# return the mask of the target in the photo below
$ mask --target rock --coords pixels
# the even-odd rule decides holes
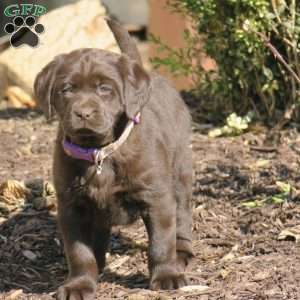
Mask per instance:
[[[54,186],[49,182],[39,178],[35,178],[37,179],[32,179],[25,181],[25,184],[26,188],[30,190],[30,196],[28,200],[32,203],[33,207],[38,210],[47,209],[51,209],[55,208],[57,203],[56,198]]]
[[[32,203],[34,208],[38,210],[41,210],[47,208],[47,198],[43,197],[35,197],[37,198],[33,198]]]
[[[44,187],[44,180],[41,178],[35,178],[33,179],[25,180],[25,186],[29,189],[30,189],[32,194],[35,196],[41,196],[43,195]]]
[[[53,195],[53,197],[49,196],[50,197],[37,197],[32,199],[32,203],[33,207],[37,210],[50,209],[55,208],[57,203],[56,199]]]
[[[40,42],[37,47],[33,48],[26,45],[23,45],[17,48],[11,47],[0,54],[0,76],[2,84],[0,86],[0,95],[4,95],[6,91],[2,91],[9,86],[17,86],[23,90],[25,95],[33,96],[33,83],[36,76],[39,71],[58,54],[70,52],[75,49],[86,47],[99,48],[115,52],[119,51],[112,34],[109,29],[103,17],[105,16],[105,8],[101,5],[99,0],[83,0],[73,4],[67,5],[54,10],[40,17],[38,22],[44,26],[45,31],[39,35]]]

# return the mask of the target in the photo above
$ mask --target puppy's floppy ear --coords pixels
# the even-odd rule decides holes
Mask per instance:
[[[34,85],[34,93],[38,104],[43,111],[47,119],[51,118],[54,111],[52,104],[53,100],[53,93],[54,89],[53,89],[56,77],[57,70],[60,63],[62,59],[62,55],[55,57],[53,61],[47,64],[38,74],[35,80]]]
[[[150,88],[151,90],[150,81],[150,77],[141,65],[131,60],[124,56],[122,56],[118,62],[120,73],[122,79],[123,87],[121,93],[122,102],[124,106],[125,113],[129,119],[133,119],[139,111],[140,112],[150,98]]]

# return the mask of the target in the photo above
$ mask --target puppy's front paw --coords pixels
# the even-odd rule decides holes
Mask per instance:
[[[174,266],[168,265],[159,265],[154,268],[154,269],[150,282],[150,289],[155,290],[161,290],[159,289],[168,290],[177,289],[184,286],[188,284],[188,282],[184,274],[177,269],[175,264]]]
[[[63,285],[58,289],[56,297],[57,300],[93,300],[95,295],[96,289],[96,283],[93,279],[88,276],[79,276],[70,279]]]

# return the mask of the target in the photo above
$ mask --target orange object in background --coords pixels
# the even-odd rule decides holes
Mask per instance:
[[[149,10],[150,13],[149,18],[149,24],[148,31],[156,36],[159,36],[164,43],[171,47],[176,48],[180,48],[185,47],[185,43],[183,37],[183,33],[184,29],[189,28],[190,25],[187,19],[181,14],[171,13],[170,9],[167,6],[167,0],[149,0],[150,9]],[[170,79],[178,90],[187,89],[192,88],[192,83],[191,78],[185,77],[176,77],[171,74],[166,68],[161,68],[156,70],[161,74]],[[204,56],[202,60],[202,65],[205,70],[215,69],[216,67],[214,60]],[[164,57],[165,54],[157,52],[157,46],[150,42],[149,57]]]

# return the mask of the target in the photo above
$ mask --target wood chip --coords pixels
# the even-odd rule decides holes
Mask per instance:
[[[19,290],[14,290],[10,292],[10,293],[6,295],[5,299],[9,300],[13,300],[18,298],[22,293],[23,295],[23,290],[21,289],[17,289]]]
[[[35,253],[30,250],[25,250],[23,251],[22,252],[23,256],[24,256],[28,259],[34,261],[32,260],[36,260],[37,256]]]
[[[190,286],[185,286],[180,288],[179,290],[185,292],[203,292],[208,290],[209,288],[208,286],[204,285],[188,285]]]
[[[112,262],[108,267],[109,270],[112,271],[116,270],[121,267],[124,263],[128,261],[130,257],[129,256],[126,256],[122,257]]]
[[[133,294],[128,296],[128,300],[145,300],[149,299],[149,298],[143,295],[139,294]]]
[[[298,225],[287,229],[285,229],[281,231],[278,237],[278,240],[282,240],[291,239],[295,240],[295,242],[299,242],[300,240],[300,225]]]

